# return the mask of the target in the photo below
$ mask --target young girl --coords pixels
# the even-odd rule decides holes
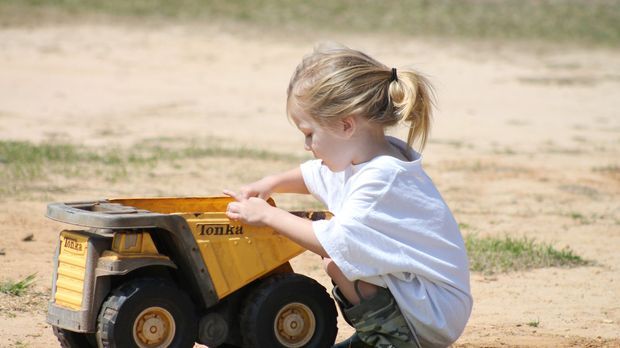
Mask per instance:
[[[445,347],[454,342],[463,331],[472,307],[466,251],[457,224],[445,202],[421,166],[421,155],[410,147],[416,142],[423,148],[429,133],[432,103],[428,81],[413,71],[391,69],[363,53],[342,46],[328,47],[322,46],[304,58],[293,74],[287,92],[287,113],[305,137],[305,148],[317,158],[287,172],[266,177],[242,188],[240,192],[223,191],[237,200],[228,206],[227,217],[249,224],[267,225],[323,258],[325,269],[335,285],[333,294],[346,319],[357,330],[352,337],[333,347]],[[333,219],[311,222],[271,206],[264,200],[274,192],[310,193],[326,205],[334,215]],[[410,122],[407,143],[386,135],[384,129],[402,121]]]

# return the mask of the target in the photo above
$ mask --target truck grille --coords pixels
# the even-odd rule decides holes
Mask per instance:
[[[77,310],[81,309],[85,276],[88,247],[88,237],[68,231],[63,231],[60,235],[60,246],[58,260],[56,286],[54,300],[57,305]]]

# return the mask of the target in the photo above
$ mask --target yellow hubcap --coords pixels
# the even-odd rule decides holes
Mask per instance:
[[[316,323],[314,315],[308,306],[297,302],[286,304],[277,314],[274,323],[274,330],[277,340],[286,347],[291,348],[295,348],[302,347],[308,343],[314,334],[316,327]]]
[[[151,348],[168,347],[174,338],[176,330],[174,319],[170,313],[166,309],[159,307],[149,307],[141,312],[137,317],[133,326],[133,334],[135,343],[141,348]]]

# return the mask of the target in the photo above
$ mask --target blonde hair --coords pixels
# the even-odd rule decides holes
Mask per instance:
[[[414,142],[418,142],[420,151],[425,147],[430,130],[434,97],[432,87],[427,79],[413,70],[397,70],[393,77],[393,70],[362,52],[340,45],[318,45],[312,53],[304,57],[291,78],[287,92],[287,112],[293,100],[322,126],[330,126],[344,117],[351,115],[359,115],[385,127],[393,126],[401,121],[409,122],[408,145],[412,146]]]

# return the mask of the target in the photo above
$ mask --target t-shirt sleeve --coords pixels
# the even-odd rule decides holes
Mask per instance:
[[[324,168],[323,168],[321,160],[310,160],[300,165],[303,179],[308,191],[317,199],[327,206],[328,197],[328,191]]]
[[[387,273],[381,260],[390,259],[394,257],[389,248],[383,247],[392,243],[386,235],[366,224],[367,217],[376,202],[381,200],[382,196],[389,188],[395,173],[381,173],[377,176],[373,173],[365,173],[363,180],[359,180],[360,184],[353,187],[345,207],[332,219],[313,222],[313,229],[319,241],[329,256],[334,261],[349,280],[371,277]]]

